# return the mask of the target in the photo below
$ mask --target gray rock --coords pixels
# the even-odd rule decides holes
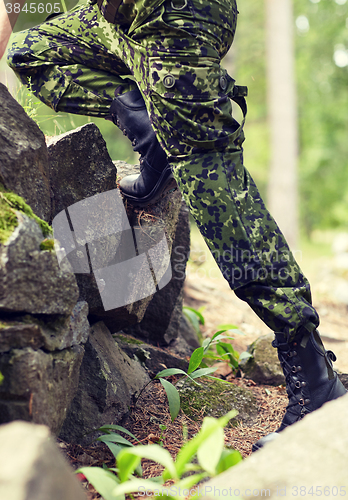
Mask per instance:
[[[63,423],[68,408],[76,392],[79,379],[79,371],[83,356],[84,348],[80,346],[75,346],[69,349],[48,353],[30,348],[14,349],[10,352],[0,355],[0,371],[5,378],[0,386],[0,423],[4,423],[19,419],[47,425],[53,433],[58,433]]]
[[[180,321],[179,333],[179,337],[182,337],[185,341],[191,348],[195,349],[201,346],[201,343],[195,330],[191,322],[187,319],[185,315],[183,314]]]
[[[279,497],[292,498],[306,498],[311,499],[319,497],[332,499],[347,496],[348,432],[347,424],[348,404],[348,394],[338,399],[325,404],[322,408],[308,415],[302,420],[281,432],[276,440],[250,456],[246,459],[217,477],[204,484],[203,497],[208,498],[214,498],[214,488],[222,491],[226,489],[231,497],[233,493],[240,498],[263,497],[278,499]]]
[[[86,302],[78,302],[74,308],[70,317],[61,316],[57,317],[55,316],[46,318],[41,315],[40,319],[30,315],[21,316],[9,319],[3,318],[0,323],[0,352],[7,352],[14,348],[31,347],[36,350],[42,347],[49,351],[60,350],[86,342],[89,334],[90,326],[87,318],[88,312],[88,306]]]
[[[274,334],[268,334],[260,337],[248,347],[248,351],[253,357],[241,363],[241,367],[247,378],[249,378],[260,384],[265,384],[277,386],[278,385],[285,384],[285,379],[277,355],[277,350],[273,347],[271,343],[274,339]]]
[[[224,415],[233,409],[238,410],[238,415],[230,423],[242,422],[251,426],[256,419],[258,411],[258,406],[254,395],[248,390],[223,381],[209,379],[204,377],[197,380],[200,385],[198,386],[192,382],[185,382],[184,386],[180,389],[181,407],[184,413],[190,418],[197,421],[201,421],[202,416],[210,416],[218,418]]]
[[[113,336],[119,346],[130,358],[138,360],[143,366],[147,368],[152,376],[156,375],[160,371],[166,368],[179,368],[186,371],[188,367],[188,362],[185,357],[181,357],[172,352],[172,346],[164,348],[160,348],[143,342],[127,334],[120,332]]]
[[[7,500],[87,500],[87,498],[72,471],[49,434],[47,427],[35,425],[23,422],[14,422],[0,427],[0,439],[1,443],[0,452],[0,498]]]
[[[104,269],[102,273],[76,275],[80,291],[80,299],[88,302],[90,310],[90,317],[93,322],[102,320],[112,333],[119,331],[141,321],[152,298],[156,292],[157,286],[161,289],[166,285],[169,279],[169,274],[165,272],[169,268],[169,261],[181,206],[182,202],[181,195],[177,190],[165,195],[154,205],[141,209],[134,208],[129,203],[125,203],[129,226],[128,230],[123,231],[122,238],[113,262],[128,270],[128,274],[120,278],[115,274],[110,276],[110,267]],[[106,309],[99,296],[98,289],[101,283],[107,287],[108,278],[116,286],[110,293],[107,288],[101,293],[110,298],[118,298],[120,303],[127,297],[122,306]],[[123,162],[114,162],[120,171],[123,167]],[[152,279],[156,274],[156,280]]]
[[[186,264],[188,259],[190,248],[190,232],[189,213],[185,202],[182,202],[172,247],[171,259],[172,277],[170,282],[163,288],[156,293],[147,308],[144,317],[140,323],[133,326],[126,330],[129,334],[140,338],[144,338],[147,342],[157,345],[167,345],[177,338],[182,316],[183,290],[183,286],[185,278]]]
[[[36,350],[42,347],[44,344],[42,333],[39,325],[30,323],[26,323],[14,320],[2,319],[0,323],[0,353],[4,353],[9,351],[14,348],[30,347]]]
[[[137,361],[131,359],[120,349],[103,322],[99,322],[92,327],[90,336],[85,348],[85,355],[81,366],[79,387],[76,395],[72,403],[60,435],[63,440],[83,444],[91,441],[96,433],[92,432],[104,424],[119,422],[128,412],[132,399],[150,380],[146,372]]]
[[[33,314],[58,314],[69,315],[76,304],[78,297],[78,290],[74,276],[68,269],[58,265],[57,255],[53,252],[40,250],[40,243],[44,240],[40,227],[36,222],[25,215],[17,211],[19,223],[10,237],[4,245],[0,245],[0,311],[7,312],[25,312]]]
[[[52,194],[52,219],[60,212],[75,203],[97,194],[116,188],[116,170],[108,153],[105,142],[97,126],[92,122],[76,129],[50,139],[48,144],[49,169]]]
[[[30,205],[36,215],[49,222],[51,209],[50,189],[47,150],[45,142],[45,137],[35,122],[28,117],[24,110],[10,94],[5,86],[0,83],[0,182],[8,189],[23,197],[26,202]]]

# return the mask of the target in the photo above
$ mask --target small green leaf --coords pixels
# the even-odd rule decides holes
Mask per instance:
[[[116,458],[118,454],[124,447],[124,446],[119,445],[112,442],[105,442],[106,446],[107,445],[111,452],[114,456]]]
[[[186,372],[180,369],[174,368],[168,368],[170,369],[165,369],[160,372],[156,374],[155,379],[158,379],[162,377],[166,377],[178,374],[181,374],[186,376],[187,374]]]
[[[219,324],[217,328],[220,330],[224,330],[225,331],[230,330],[234,330],[238,329],[238,326],[231,324],[221,324],[220,326]]]
[[[231,410],[225,415],[224,415],[218,419],[219,425],[222,425],[220,426],[225,427],[231,419],[235,418],[238,415],[238,411],[234,409],[232,410]]]
[[[220,330],[218,331],[213,335],[211,339],[212,341],[217,339],[217,338],[221,336],[228,331],[230,330]],[[228,338],[232,338],[234,337],[228,336],[225,337]]]
[[[216,346],[217,353],[221,356],[226,356],[224,355],[228,353],[229,361],[234,368],[238,368],[239,364],[238,363],[239,354],[238,352],[234,350],[232,345],[228,343],[219,342]]]
[[[133,454],[127,453],[122,453],[117,460],[117,464],[118,472],[121,483],[125,482],[130,478],[137,467],[141,461],[141,457]]]
[[[129,442],[129,441],[118,434],[114,433],[110,433],[112,434],[108,434],[98,437],[97,440],[105,443],[110,442],[117,443],[122,445],[131,447],[133,444]]]
[[[208,338],[204,339],[204,340],[202,344],[202,346],[204,349],[205,351],[208,348],[211,342],[211,338]]]
[[[178,415],[180,410],[180,396],[178,390],[171,383],[164,379],[160,378],[160,381],[164,388],[166,392],[168,400],[170,413],[171,415],[171,419],[173,422]]]
[[[242,461],[242,457],[240,453],[238,451],[234,450],[223,450],[219,463],[217,465],[216,470],[217,474],[219,474],[227,470],[231,467]]]
[[[132,455],[154,461],[164,466],[169,473],[172,479],[178,479],[178,478],[173,460],[170,454],[167,450],[156,444],[150,445],[139,445],[135,447],[131,448],[125,448],[120,452],[117,463],[119,468],[123,463],[124,460],[127,460],[128,455]]]
[[[107,432],[110,430],[118,430],[128,435],[134,439],[135,440],[139,442],[139,440],[129,431],[123,427],[118,425],[104,425],[97,430],[103,432]]]
[[[252,358],[253,356],[249,352],[245,351],[243,352],[239,355],[239,362],[243,360]]]
[[[202,467],[208,474],[212,476],[216,475],[216,467],[219,462],[224,445],[224,432],[222,427],[217,427],[211,430],[211,432],[199,447],[197,451],[197,458],[199,463]],[[204,426],[209,425],[209,421],[205,419],[202,425],[202,431],[204,431]]]
[[[149,479],[134,479],[125,482],[116,486],[113,491],[114,496],[113,500],[118,497],[123,496],[126,494],[136,493],[141,495],[139,496],[145,496],[146,491],[152,492],[156,492],[156,493],[156,497],[161,496],[157,492],[161,492],[162,486],[158,484],[159,483]]]
[[[209,375],[207,374],[214,373],[217,369],[217,367],[209,367],[207,368],[202,368],[197,370],[192,373],[191,374],[191,378],[194,379],[204,376]]]
[[[204,349],[205,348],[201,347],[196,349],[195,350],[191,355],[187,374],[190,374],[197,369],[200,365],[202,361],[204,352]]]
[[[118,483],[117,477],[111,472],[98,467],[82,467],[75,472],[78,473],[82,473],[104,499],[105,500],[120,500],[124,498],[124,496],[114,496],[114,490]]]
[[[229,343],[219,342],[216,347],[216,348],[220,350],[224,350],[224,352],[231,353],[235,352],[234,351],[233,346]]]
[[[170,490],[172,498],[176,500],[183,500],[183,490],[190,490],[190,499],[191,497],[191,492],[196,493],[198,489],[193,487],[202,480],[207,477],[207,473],[201,473],[191,475],[183,479],[176,483],[175,483],[174,487]],[[165,487],[162,488],[165,490]],[[177,492],[177,494],[174,493]]]
[[[210,379],[219,381],[219,382],[227,384],[231,384],[233,385],[232,383],[226,380],[222,379],[218,377],[210,376],[212,375],[206,375],[206,377]]]
[[[184,312],[190,311],[195,314],[198,318],[200,323],[203,325],[205,324],[205,321],[203,316],[200,311],[195,309],[188,306],[184,306],[183,309]]]
[[[225,331],[220,331],[222,332],[216,332],[216,333],[212,339],[213,343],[215,344],[215,343],[224,339],[228,339],[232,340],[235,338],[229,335],[225,335]]]
[[[200,324],[204,325],[204,319],[201,313],[192,308],[188,307],[184,306],[186,307],[183,307],[183,312],[185,316],[192,325],[199,336],[200,332]]]

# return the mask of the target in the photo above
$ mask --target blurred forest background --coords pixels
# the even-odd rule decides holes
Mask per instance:
[[[297,91],[298,165],[297,178],[299,225],[302,241],[309,240],[320,231],[335,230],[348,231],[348,0],[292,0],[293,13],[289,21],[293,29],[295,82]],[[245,150],[245,163],[260,189],[263,196],[267,201],[271,155],[269,117],[267,91],[268,87],[266,53],[266,4],[273,0],[239,0],[239,15],[237,33],[232,49],[223,62],[239,85],[247,85],[249,89]],[[12,89],[12,93],[28,110],[46,135],[57,135],[88,122],[91,118],[61,113],[56,114],[42,104],[25,89]],[[136,163],[137,159],[129,143],[113,124],[102,119],[93,119],[105,138],[111,157]],[[47,9],[42,13],[21,12],[15,32],[43,22],[48,13]],[[1,81],[13,88],[13,75],[7,72],[4,59],[0,64]],[[71,8],[76,4],[76,0],[66,0],[66,8]],[[44,6],[53,5],[53,1],[43,1]]]

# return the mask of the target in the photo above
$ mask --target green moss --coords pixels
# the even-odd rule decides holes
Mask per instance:
[[[16,325],[16,322],[11,321],[6,323],[5,323],[1,321],[0,322],[0,330]]]
[[[232,409],[236,409],[239,413],[236,418],[230,422],[234,425],[237,421],[252,422],[257,413],[257,406],[253,394],[249,391],[229,383],[217,380],[205,379],[199,379],[200,386],[194,385],[191,381],[180,389],[181,408],[186,415],[193,420],[200,421],[203,416],[211,416],[218,418],[224,415]]]
[[[18,225],[18,221],[16,211],[20,211],[37,222],[41,229],[44,236],[53,236],[53,231],[50,225],[38,217],[34,214],[30,206],[24,201],[22,197],[11,192],[6,191],[3,185],[0,184],[0,243],[5,243]]]
[[[45,251],[53,251],[54,249],[54,239],[47,239],[47,238],[41,242],[40,246],[40,250]]]
[[[125,335],[116,334],[118,335],[113,335],[113,336],[116,341],[118,340],[124,343],[135,345],[142,345],[144,342],[138,340],[132,337],[124,336]]]
[[[4,199],[4,198],[0,196],[0,243],[5,243],[10,236],[13,232],[15,228],[18,224],[18,220],[16,215],[14,211],[10,208],[8,203]]]

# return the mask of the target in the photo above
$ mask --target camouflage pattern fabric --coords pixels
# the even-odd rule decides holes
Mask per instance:
[[[57,111],[108,117],[110,104],[116,95],[139,87],[144,97],[154,130],[171,163],[175,177],[191,212],[224,276],[239,298],[247,302],[258,315],[272,330],[285,333],[292,339],[297,333],[313,330],[319,323],[318,315],[311,304],[310,287],[289,249],[284,237],[268,211],[250,175],[243,165],[243,127],[232,118],[231,99],[235,82],[220,65],[234,38],[238,10],[234,0],[166,0],[150,12],[140,25],[132,24],[128,29],[107,23],[94,3],[81,4],[69,12],[32,29],[17,34],[9,51],[9,63],[24,83],[28,85],[38,98]],[[244,107],[243,97],[238,102]]]
[[[154,10],[156,8],[164,2],[164,0],[96,0],[101,13],[109,22],[123,26],[132,26],[131,31],[138,26],[140,26],[144,21]],[[183,0],[181,5],[185,5]]]

